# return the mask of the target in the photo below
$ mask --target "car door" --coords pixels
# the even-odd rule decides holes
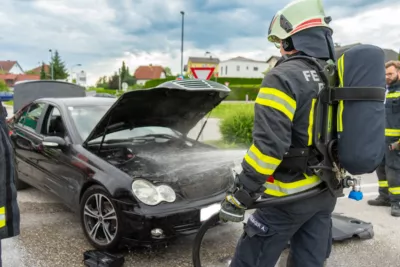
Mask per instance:
[[[73,163],[75,152],[66,126],[64,118],[60,111],[59,107],[50,104],[43,121],[40,134],[42,139],[48,136],[56,136],[66,140],[66,145],[60,148],[56,148],[48,146],[42,146],[41,151],[41,158],[38,162],[38,166],[45,174],[45,187],[53,194],[60,198],[68,206],[74,206],[74,201],[80,187],[80,183],[85,177],[85,173]]]
[[[34,102],[22,110],[19,116],[16,117],[13,125],[13,129],[10,135],[15,150],[17,167],[20,176],[19,178],[32,185],[40,189],[44,189],[41,185],[43,180],[43,174],[38,170],[37,166],[39,154],[38,153],[38,148],[41,142],[41,138],[38,133],[38,129],[41,125],[43,115],[46,108],[46,104],[41,102]]]

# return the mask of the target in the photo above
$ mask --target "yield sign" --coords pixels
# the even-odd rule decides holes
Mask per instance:
[[[211,77],[215,69],[214,67],[192,67],[191,69],[192,75],[193,73],[194,78],[199,79],[204,79],[209,80]]]

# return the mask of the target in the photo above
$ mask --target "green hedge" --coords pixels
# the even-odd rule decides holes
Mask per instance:
[[[220,126],[220,130],[224,143],[231,144],[235,144],[239,146],[244,146],[249,147],[252,143],[252,133],[254,121],[254,113],[252,109],[244,108],[240,108],[232,112],[230,116],[228,116],[221,121]]]
[[[227,98],[225,99],[228,100],[235,101],[246,100],[246,93],[248,96],[248,100],[253,101],[256,99],[259,89],[258,85],[257,87],[230,87],[231,91],[231,92]]]
[[[242,85],[244,84],[249,85],[253,85],[260,86],[260,83],[261,85],[263,79],[261,78],[243,78],[225,77],[218,77],[217,80],[218,83],[225,84],[225,82],[229,82],[229,87],[235,85]],[[214,81],[215,81],[215,79],[211,79]]]
[[[147,81],[144,85],[144,88],[150,88],[155,87],[163,83],[171,80],[175,80],[177,78],[174,76],[170,76],[163,79],[155,79]]]

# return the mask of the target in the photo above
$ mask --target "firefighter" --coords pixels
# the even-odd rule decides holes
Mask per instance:
[[[20,229],[20,219],[19,208],[17,202],[17,193],[15,185],[14,173],[14,154],[8,134],[8,128],[6,124],[6,115],[0,100],[0,267],[2,266],[1,255],[1,240],[7,238],[19,235]]]
[[[235,189],[227,193],[219,214],[221,220],[226,221],[240,222],[244,220],[245,209],[259,197],[259,192],[263,191],[262,197],[282,197],[308,190],[320,185],[322,181],[301,163],[296,167],[294,162],[288,162],[285,154],[290,151],[294,152],[311,148],[313,144],[313,117],[315,100],[320,89],[325,86],[318,72],[311,66],[300,59],[282,60],[266,74],[255,102],[255,113],[253,133],[253,143],[248,150],[242,163],[242,172],[237,176]],[[274,267],[282,252],[287,247],[289,240],[291,246],[289,266],[322,267],[330,252],[331,228],[331,215],[335,207],[337,199],[328,190],[314,197],[293,203],[255,210],[244,226],[244,231],[238,242],[234,256],[231,262],[231,267]],[[280,48],[280,52],[284,58],[300,55],[325,60],[335,60],[332,36],[333,31],[329,25],[331,19],[325,15],[321,0],[298,0],[287,5],[275,15],[269,27],[268,40]]]
[[[400,61],[390,61],[386,63],[386,80],[388,92],[386,98],[386,127],[385,132],[387,149],[385,155],[385,160],[376,170],[379,181],[379,195],[376,199],[368,201],[368,204],[374,206],[387,206],[391,207],[391,216],[400,217],[400,154],[399,150],[400,128],[399,118],[400,116],[400,107],[399,103],[400,97]]]

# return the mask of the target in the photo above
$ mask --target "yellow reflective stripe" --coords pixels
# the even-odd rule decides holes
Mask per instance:
[[[309,176],[305,174],[303,174],[306,178],[299,181],[288,183],[281,182],[275,179],[273,183],[267,181],[264,185],[265,189],[264,193],[270,195],[278,197],[289,195],[305,191],[306,190],[310,189],[316,186],[322,182],[322,180],[316,175]]]
[[[400,92],[393,92],[391,93],[389,92],[386,97],[387,98],[396,98],[400,97]]]
[[[398,137],[400,137],[400,129],[387,129],[389,128],[385,129],[385,136]]]
[[[308,135],[308,146],[311,146],[312,144],[313,139],[313,135],[314,117],[314,111],[316,100],[317,99],[312,99],[311,107],[309,117]]]
[[[343,123],[342,119],[344,108],[344,104],[343,100],[340,100],[339,103],[338,109],[338,113],[339,113],[337,117],[337,131],[339,132],[343,132]]]
[[[330,133],[332,130],[332,117],[333,119],[332,112],[332,105],[329,105],[328,110],[328,132]]]
[[[293,119],[296,108],[296,101],[292,98],[283,92],[274,88],[265,87],[260,89],[255,102],[261,105],[267,106],[278,110],[283,113],[292,121]]]
[[[400,187],[392,187],[394,188],[389,188],[388,190],[391,194],[396,195],[400,195]]]
[[[339,87],[343,87],[344,85],[344,53],[338,60],[338,64],[337,64],[339,80],[340,84],[339,82]]]
[[[388,187],[388,181],[379,181],[378,183],[379,187]]]
[[[6,226],[6,220],[5,207],[0,207],[0,228],[2,228]]]
[[[257,172],[261,174],[268,175],[272,175],[275,170],[281,162],[279,159],[265,155],[253,144],[249,149],[246,154],[244,158],[245,161]]]
[[[338,62],[337,66],[339,79],[339,87],[343,87],[344,85],[344,54],[338,59],[337,63]],[[344,107],[344,105],[343,100],[340,100],[339,103],[337,121],[337,131],[339,132],[343,132],[343,123],[342,118]]]

